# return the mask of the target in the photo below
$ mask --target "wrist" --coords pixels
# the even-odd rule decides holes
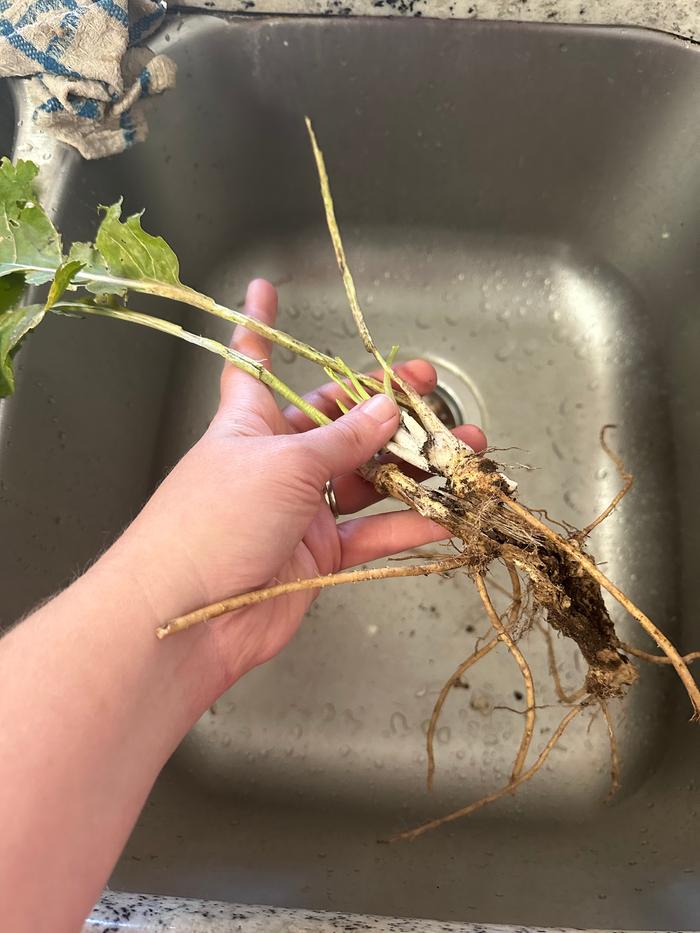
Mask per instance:
[[[60,597],[68,602],[67,611],[103,633],[103,643],[112,654],[122,655],[114,660],[122,664],[134,690],[142,695],[143,708],[165,717],[166,732],[172,731],[173,747],[226,687],[211,627],[205,626],[161,642],[154,631],[168,613],[180,611],[179,595],[171,589],[169,598],[156,592],[148,585],[143,565],[136,569],[128,550],[115,547],[110,550]]]

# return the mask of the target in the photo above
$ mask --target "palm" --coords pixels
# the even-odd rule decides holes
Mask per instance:
[[[445,537],[444,531],[411,511],[361,517],[337,523],[322,494],[327,475],[321,475],[316,457],[299,455],[300,444],[290,442],[290,436],[316,428],[312,422],[294,407],[281,412],[267,387],[228,364],[222,376],[220,410],[202,443],[213,449],[216,473],[237,493],[223,517],[229,528],[236,528],[236,536],[228,535],[225,548],[199,570],[215,599],[280,582],[326,574]],[[293,634],[315,594],[306,590],[248,608],[236,615],[237,646],[242,631],[250,636],[251,656],[244,665],[258,664],[275,654]],[[378,500],[376,491],[350,468],[332,477],[339,513],[349,515]],[[260,279],[250,285],[246,303],[247,314],[274,324],[277,305],[275,288]],[[239,327],[234,334],[233,347],[256,360],[270,361],[270,346],[258,335]],[[434,388],[435,372],[426,362],[415,361],[401,367],[402,375],[423,393]],[[333,419],[341,414],[335,401],[344,393],[334,382],[308,395],[309,402]],[[464,427],[460,435],[474,448],[483,447],[485,441],[478,428]],[[226,648],[227,625],[218,627]]]

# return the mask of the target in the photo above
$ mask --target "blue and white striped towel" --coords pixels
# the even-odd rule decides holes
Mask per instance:
[[[157,28],[166,12],[166,0],[0,0],[0,77],[20,77],[28,79],[36,124],[60,140],[77,148],[85,158],[93,159],[121,152],[147,136],[147,126],[140,101],[175,85],[176,66],[166,55],[157,55],[139,44]]]

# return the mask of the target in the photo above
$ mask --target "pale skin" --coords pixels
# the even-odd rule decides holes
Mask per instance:
[[[385,396],[377,396],[326,427],[316,428],[297,410],[280,411],[268,388],[227,364],[222,375],[220,407],[207,432],[170,474],[125,533],[81,578],[14,628],[0,642],[0,914],[5,929],[20,933],[76,933],[107,881],[157,775],[181,739],[202,713],[246,672],[276,655],[294,634],[315,594],[299,592],[249,608],[160,643],[153,630],[166,619],[231,595],[279,582],[327,574],[445,537],[445,530],[410,511],[336,521],[321,495],[326,480],[333,480],[341,515],[355,513],[379,497],[354,471],[381,449],[398,427],[397,407]],[[273,324],[278,300],[273,286],[258,279],[248,289],[246,312]],[[235,348],[256,359],[269,361],[271,347],[260,337],[239,327],[232,340]],[[426,362],[413,361],[399,370],[421,394],[433,388],[436,374]],[[308,396],[311,403],[336,419],[339,387],[331,383]],[[486,445],[482,432],[473,426],[461,426],[458,435],[477,451]]]

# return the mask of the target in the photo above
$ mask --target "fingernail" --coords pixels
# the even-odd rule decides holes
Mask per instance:
[[[371,417],[380,424],[384,424],[394,419],[397,414],[397,405],[386,395],[382,394],[378,394],[365,401],[361,404],[360,409]]]

